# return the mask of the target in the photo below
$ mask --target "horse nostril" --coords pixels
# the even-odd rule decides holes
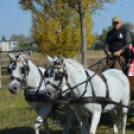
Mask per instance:
[[[49,91],[47,91],[46,94],[47,97],[50,97],[51,96],[51,92]]]

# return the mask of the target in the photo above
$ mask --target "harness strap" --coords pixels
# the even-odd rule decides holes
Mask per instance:
[[[95,72],[92,76],[87,78],[88,79],[78,84],[73,87],[68,86],[70,87],[62,92],[63,93],[64,93],[69,90],[72,90],[78,87],[78,86],[83,84],[87,82],[87,81],[91,81],[91,80],[99,71],[99,70]],[[68,85],[69,85],[69,84],[68,83]]]
[[[102,97],[98,97],[98,95],[96,98],[90,97],[81,97],[80,99],[76,98],[72,98],[67,102],[71,104],[76,103],[94,103],[109,104],[114,104],[119,106],[124,107],[131,109],[134,109],[134,107],[129,106],[122,104],[118,102],[112,101],[111,98]]]
[[[69,101],[70,104],[75,103],[108,103],[112,100],[110,98],[102,97],[97,97],[95,98],[91,96],[92,97],[83,97],[79,99],[77,98],[71,98]]]
[[[101,79],[105,82],[106,88],[106,98],[109,98],[109,90],[107,80],[105,76],[101,73],[101,74],[103,78]]]
[[[44,77],[42,72],[39,68],[38,70],[41,76],[41,79],[38,87],[35,95],[38,95],[38,93],[44,80]],[[44,82],[44,84],[45,84],[45,83]]]
[[[33,102],[31,101],[40,102],[50,102],[50,100],[47,100],[44,95],[25,95],[25,101]]]
[[[25,96],[25,98],[27,98],[28,101],[28,96],[30,100],[33,99],[33,101],[35,96],[41,96],[41,95],[38,95],[38,93],[45,78],[44,78],[43,74],[40,69],[38,69],[39,72],[41,76],[40,82],[38,87],[32,87],[30,86],[25,88],[24,96]],[[37,91],[36,92],[35,95],[26,95],[26,91],[27,89],[37,89]],[[45,82],[44,82],[45,85]],[[44,95],[43,95],[44,96]],[[33,97],[33,98],[32,98]],[[26,99],[25,99],[26,100]],[[46,101],[45,102],[46,102]]]
[[[15,80],[14,79],[21,83],[25,83],[23,82],[25,81],[15,76],[11,76],[11,80]]]
[[[93,83],[92,85],[91,79],[86,82],[90,81],[89,82],[91,86],[92,93],[94,98],[96,98],[96,94],[94,88],[93,87]],[[87,70],[85,70],[85,72],[88,78],[91,78]]]

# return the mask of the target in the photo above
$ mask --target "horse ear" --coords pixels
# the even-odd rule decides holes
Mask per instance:
[[[54,59],[55,60],[59,59],[58,58],[55,54]]]
[[[47,58],[50,64],[53,62],[53,58],[51,58],[51,57],[47,55]]]
[[[62,66],[64,62],[64,59],[65,58],[61,57],[57,60]]]
[[[17,53],[15,57],[17,60],[19,58],[20,54],[21,53]]]
[[[15,58],[15,57],[12,53],[8,53],[7,51],[7,56],[11,59],[9,60],[14,60]]]

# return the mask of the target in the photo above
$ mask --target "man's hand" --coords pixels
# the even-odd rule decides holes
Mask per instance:
[[[116,56],[120,56],[123,51],[121,50],[114,52],[114,54],[112,55]]]
[[[107,51],[107,55],[110,56],[112,56],[112,52]]]

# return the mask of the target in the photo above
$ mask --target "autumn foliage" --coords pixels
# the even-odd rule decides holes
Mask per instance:
[[[54,1],[46,0],[46,2],[42,3],[42,7],[38,12],[36,8],[31,9],[33,10],[32,15],[32,23],[33,23],[31,32],[34,39],[38,40],[40,50],[44,53],[42,54],[48,54],[52,56],[56,55],[60,56],[69,57],[73,56],[75,54],[80,53],[81,49],[81,30],[80,17],[76,10],[67,5],[67,3],[62,0],[56,0]],[[86,14],[86,30],[87,44],[88,49],[94,41],[95,39],[95,35],[91,33],[93,26],[91,15],[88,11]],[[26,9],[27,10],[32,8],[31,4],[34,4],[29,2],[25,7]]]

